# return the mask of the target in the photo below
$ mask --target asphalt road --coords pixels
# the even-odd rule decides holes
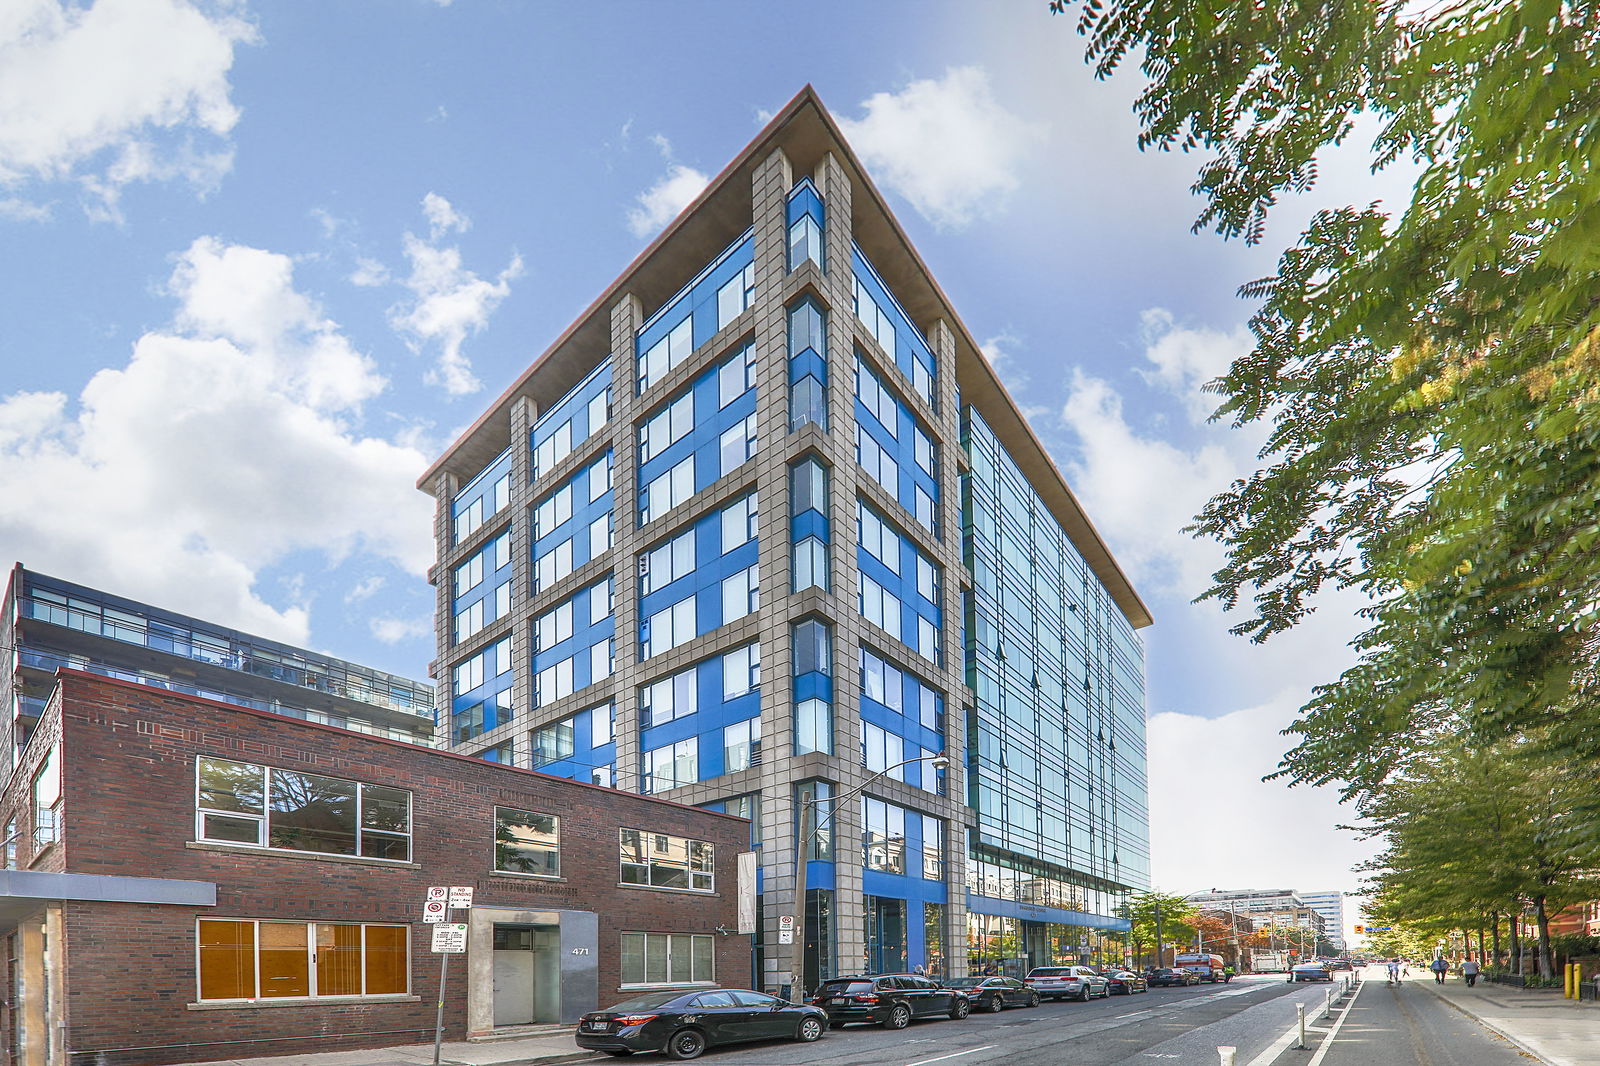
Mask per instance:
[[[999,1014],[974,1014],[967,1019],[919,1021],[899,1033],[859,1024],[833,1031],[812,1045],[784,1042],[709,1049],[701,1061],[752,1066],[1217,1066],[1219,1044],[1237,1047],[1237,1066],[1246,1066],[1296,1024],[1295,1002],[1321,1009],[1328,985],[1289,985],[1282,976],[1238,977],[1230,984],[1154,989],[1147,993],[1081,1002],[1048,1002],[1037,1008],[1011,1008]],[[658,1056],[633,1056],[629,1062],[659,1062]]]
[[[1346,1015],[1330,1039],[1320,1066],[1526,1066],[1530,1060],[1516,1048],[1415,983],[1387,984],[1380,969],[1370,968]]]

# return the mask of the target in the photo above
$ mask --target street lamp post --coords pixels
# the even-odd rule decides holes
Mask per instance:
[[[797,840],[794,885],[796,943],[792,946],[791,959],[790,988],[801,998],[805,996],[804,959],[807,942],[807,876],[808,850],[812,839],[822,827],[815,813],[816,800],[812,798],[801,797],[800,830]],[[875,772],[855,788],[832,798],[829,816],[839,809],[839,805],[854,798],[875,782],[892,771],[915,762],[930,761],[935,770],[945,770],[950,764],[949,756],[941,753],[902,760]],[[791,998],[787,989],[783,998]]]

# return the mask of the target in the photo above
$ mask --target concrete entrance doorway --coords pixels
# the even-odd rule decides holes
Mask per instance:
[[[560,1022],[560,986],[559,927],[555,925],[517,925],[495,923],[493,931],[493,1026],[498,1027]]]

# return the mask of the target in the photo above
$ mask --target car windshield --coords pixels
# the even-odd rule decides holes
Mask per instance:
[[[1070,971],[1065,968],[1038,968],[1030,971],[1029,976],[1040,977],[1052,977],[1069,975]]]
[[[604,1009],[609,1012],[626,1013],[659,1008],[678,999],[684,995],[682,990],[674,991],[660,992],[637,996],[620,1002]]]
[[[954,978],[943,983],[948,987],[955,988],[972,988],[977,987],[983,984],[986,979],[979,977],[969,977],[967,978]]]

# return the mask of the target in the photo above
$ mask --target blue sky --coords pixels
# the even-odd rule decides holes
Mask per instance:
[[[153,0],[11,0],[0,16],[0,555],[39,569],[417,677],[431,658],[430,501],[411,487],[418,472],[517,375],[799,88],[811,82],[840,121],[921,253],[1022,404],[1158,619],[1147,634],[1157,884],[1180,891],[1239,883],[1354,888],[1348,866],[1369,850],[1330,829],[1340,813],[1326,796],[1257,783],[1282,750],[1281,729],[1312,685],[1346,662],[1352,603],[1335,601],[1304,631],[1259,649],[1232,638],[1216,609],[1188,605],[1219,555],[1178,532],[1206,496],[1249,469],[1259,437],[1207,426],[1200,384],[1249,347],[1237,285],[1262,275],[1313,206],[1394,196],[1354,159],[1329,159],[1323,187],[1284,209],[1261,249],[1192,234],[1194,157],[1136,151],[1136,72],[1097,84],[1081,62],[1081,39],[1041,1],[772,4],[718,2],[577,4],[410,0],[278,4]],[[1238,839],[1242,810],[1272,844]],[[1189,800],[1202,780],[1219,796],[1199,810]]]

